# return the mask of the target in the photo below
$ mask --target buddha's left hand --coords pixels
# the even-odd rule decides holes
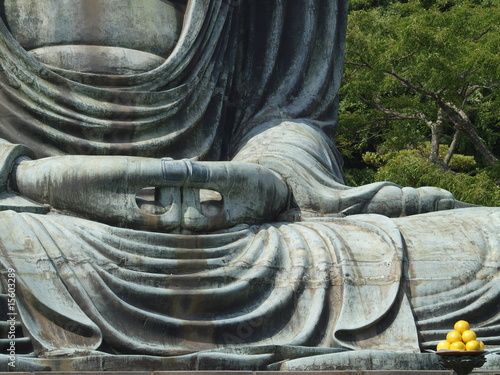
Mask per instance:
[[[228,228],[238,224],[254,224],[271,220],[283,210],[289,197],[288,187],[279,176],[267,168],[253,163],[237,162],[197,162],[193,161],[119,156],[63,156],[34,160],[23,160],[14,171],[14,184],[22,195],[35,201],[49,204],[56,209],[66,211],[90,219],[114,225],[154,231],[169,231],[182,228],[192,231],[210,231]],[[155,197],[152,201],[138,199],[135,194],[147,187],[155,187]],[[204,199],[207,189],[213,198]]]

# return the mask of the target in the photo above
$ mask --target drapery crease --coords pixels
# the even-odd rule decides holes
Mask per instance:
[[[1,225],[20,229],[30,246],[10,244],[8,255],[3,251],[3,267],[17,269],[21,294],[30,293],[23,321],[29,332],[40,332],[32,336],[40,353],[61,351],[72,346],[74,336],[83,335],[81,350],[97,350],[102,340],[117,353],[128,354],[173,355],[230,346],[277,345],[356,347],[355,340],[348,343],[334,337],[334,331],[352,331],[354,337],[366,327],[374,325],[390,311],[398,296],[402,249],[397,231],[392,233],[373,224],[341,220],[325,223],[281,224],[247,227],[236,231],[203,236],[177,235],[131,231],[59,215],[5,214],[0,217]],[[367,260],[363,248],[348,233],[360,230],[366,231],[369,240],[376,242],[382,251]],[[55,283],[50,288],[57,296],[55,305],[44,305],[46,282]],[[14,229],[8,234],[1,234],[0,243],[7,244],[9,239],[21,234]],[[344,300],[342,309],[337,311],[338,302],[332,300],[332,291]],[[47,321],[38,319],[41,304]],[[39,273],[26,272],[36,266]],[[47,282],[38,279],[47,275]]]
[[[18,278],[19,310],[37,354],[49,356],[73,351],[172,356],[196,352],[208,362],[221,358],[209,351],[229,347],[227,357],[237,357],[236,348],[246,353],[254,350],[262,363],[275,357],[259,348],[307,347],[392,350],[419,351],[418,334],[422,334],[424,347],[433,344],[441,325],[459,316],[455,312],[435,318],[432,313],[468,304],[498,312],[498,260],[489,259],[479,282],[456,279],[457,286],[442,291],[443,304],[431,302],[437,298],[409,288],[405,241],[420,255],[428,244],[410,243],[414,228],[420,228],[427,218],[411,226],[376,215],[343,219],[326,217],[297,223],[278,223],[236,228],[220,233],[193,235],[151,233],[113,227],[68,216],[22,214],[0,211],[0,237],[1,267],[15,269]],[[344,1],[306,0],[190,0],[178,45],[162,65],[146,73],[123,76],[99,76],[71,71],[52,70],[34,59],[15,41],[5,24],[0,21],[0,137],[12,143],[29,146],[38,157],[68,154],[120,155],[244,161],[263,165],[282,176],[291,191],[290,206],[312,216],[363,212],[364,206],[381,188],[395,184],[377,183],[353,189],[344,185],[341,158],[332,139],[337,124],[338,90],[341,80],[347,7]],[[478,313],[474,317],[491,344],[498,344],[498,313],[489,316]],[[497,234],[499,217],[492,217],[489,232]],[[11,165],[0,169],[2,181],[8,181]],[[498,249],[498,243],[485,243],[487,249]],[[0,147],[15,147],[1,140]],[[468,227],[463,220],[456,227]]]

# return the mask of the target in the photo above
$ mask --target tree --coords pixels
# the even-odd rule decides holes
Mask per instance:
[[[340,149],[349,157],[367,150],[382,153],[399,149],[417,147],[427,140],[432,141],[428,160],[447,169],[453,156],[458,151],[471,154],[481,159],[483,165],[498,166],[498,151],[500,147],[500,96],[498,90],[500,82],[500,3],[488,0],[410,0],[404,3],[387,0],[380,6],[367,0],[356,0],[349,15],[344,84],[341,93],[340,129],[337,137]],[[441,144],[448,144],[446,156],[439,158]]]

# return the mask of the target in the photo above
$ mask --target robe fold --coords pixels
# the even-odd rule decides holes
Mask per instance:
[[[401,296],[403,246],[399,232],[391,221],[384,217],[351,220],[335,219],[323,222],[281,223],[239,228],[229,231],[202,236],[149,233],[111,227],[81,219],[52,214],[44,216],[7,211],[0,215],[2,226],[13,229],[0,234],[0,243],[9,251],[3,253],[3,267],[16,269],[22,319],[38,351],[58,353],[66,349],[97,350],[103,340],[118,353],[127,354],[174,355],[229,346],[280,345],[341,347],[354,349],[386,346],[381,339],[385,330],[392,332],[413,317],[407,299]],[[417,330],[406,330],[406,345],[402,350],[418,350]],[[379,327],[378,335],[370,338],[368,333],[372,327]],[[384,325],[386,318],[392,322]]]
[[[0,209],[0,268],[16,270],[18,308],[25,333],[31,340],[37,356],[46,357],[77,353],[173,357],[172,369],[203,367],[193,364],[189,353],[201,353],[217,369],[217,356],[211,350],[233,350],[226,356],[239,363],[234,369],[261,368],[279,353],[300,356],[293,348],[346,349],[374,349],[414,352],[433,345],[447,324],[459,317],[469,319],[487,338],[488,345],[499,345],[499,251],[500,215],[498,209],[471,209],[393,219],[378,215],[358,215],[340,218],[339,212],[359,213],[379,190],[392,184],[383,182],[352,189],[344,184],[341,158],[332,139],[337,125],[338,91],[341,80],[347,7],[344,0],[189,0],[180,38],[170,54],[160,66],[141,74],[123,75],[91,74],[45,66],[17,42],[3,17],[0,22]],[[273,222],[201,234],[152,233],[116,227],[53,212],[13,196],[7,189],[13,160],[23,154],[33,157],[64,155],[122,155],[217,161],[235,160],[260,164],[278,173],[286,182],[292,193],[291,207],[309,215],[309,219],[298,222]],[[401,206],[401,216],[417,213]],[[445,243],[453,243],[463,250],[448,249]]]

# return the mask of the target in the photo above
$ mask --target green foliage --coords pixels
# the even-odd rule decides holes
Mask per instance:
[[[371,168],[366,167],[361,169],[351,168],[345,169],[344,171],[346,182],[348,186],[360,186],[368,184],[374,182],[375,176],[375,170]]]
[[[392,155],[385,166],[379,168],[375,176],[375,181],[391,181],[403,186],[421,187],[422,186],[437,186],[438,177],[444,173],[442,168],[427,161],[422,155],[420,150],[404,150]]]
[[[383,178],[407,186],[438,185],[443,183],[462,191],[453,193],[465,200],[480,202],[482,191],[498,206],[498,185],[493,182],[500,180],[500,170],[488,166],[483,156],[466,136],[462,136],[449,166],[453,172],[446,172],[440,167],[429,163],[431,131],[430,125],[442,121],[440,160],[446,155],[455,130],[449,119],[440,112],[437,98],[455,106],[465,113],[484,144],[497,156],[500,149],[500,19],[500,2],[493,0],[351,0],[347,40],[344,80],[340,95],[339,127],[336,138],[337,144],[346,159],[346,179],[353,185],[372,182],[371,175],[378,180],[405,154],[408,159],[392,169],[394,173]],[[375,177],[373,172],[380,168]]]
[[[362,155],[363,161],[369,165],[378,168],[385,166],[389,160],[402,153],[402,151],[393,151],[385,153],[376,153],[368,151]],[[473,170],[477,164],[473,156],[469,156],[455,153],[449,164],[448,168],[453,171],[458,172],[467,172]],[[431,145],[428,141],[410,150],[405,151],[411,154],[417,155],[422,159],[426,159],[430,152]],[[448,146],[442,145],[439,151],[439,155],[440,159],[443,159],[448,151]],[[492,170],[497,169],[492,167]]]
[[[459,154],[455,154],[450,162],[449,167],[451,170],[458,171],[471,171],[476,166],[476,162],[473,156],[468,156]]]
[[[445,171],[440,167],[429,162],[423,155],[422,149],[418,150],[405,150],[391,154],[391,156],[386,165],[378,169],[375,175],[375,181],[391,181],[402,186],[411,186],[415,187],[430,186],[436,186],[448,190],[453,193],[456,199],[461,201],[484,206],[500,206],[500,181],[497,181],[500,176],[500,169],[497,167],[492,167],[482,171],[473,171],[476,173],[458,173],[451,171]]]
[[[499,89],[500,65],[500,2],[473,0],[410,0],[406,2],[357,0],[353,2],[349,17],[344,82],[341,92],[339,146],[347,157],[357,157],[365,150],[376,151],[377,146],[394,150],[417,145],[430,138],[428,123],[436,121],[438,116],[438,104],[429,96],[436,95],[464,110],[473,122],[482,139],[490,150],[500,149],[500,128],[498,116],[500,105]],[[396,111],[409,118],[398,118],[375,108],[371,103],[377,103],[382,107]],[[479,154],[464,140],[461,147],[466,148],[480,160]],[[454,130],[451,126],[446,126],[444,136],[446,140],[450,140]],[[411,84],[413,88],[404,85],[402,79]]]
[[[372,165],[376,167],[380,167],[383,165],[384,161],[382,155],[380,155],[374,152],[367,151],[367,152],[363,154],[363,161],[367,164]]]

